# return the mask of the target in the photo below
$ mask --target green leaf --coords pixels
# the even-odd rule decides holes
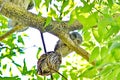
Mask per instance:
[[[0,71],[0,75],[2,75],[2,71]]]
[[[6,64],[4,65],[3,66],[4,71],[5,70],[7,66],[7,64]]]
[[[27,74],[32,76],[33,78],[35,73],[36,75],[37,73],[36,65],[35,65],[33,66],[32,67],[28,72],[27,70]]]
[[[100,51],[99,52],[99,47],[95,47],[92,52],[90,56],[89,61],[90,63],[97,59],[99,55]]]
[[[37,59],[40,58],[40,54],[41,48],[39,47],[37,51],[36,57]]]
[[[92,14],[88,16],[87,20],[87,24],[91,27],[95,26],[97,24],[98,12],[96,12],[92,13]]]
[[[94,28],[92,30],[93,35],[96,40],[96,41],[100,43],[101,41],[101,39],[98,33],[98,30]]]
[[[56,73],[57,74],[55,74],[52,76],[56,79],[54,80],[58,80],[60,76],[60,75]]]
[[[87,42],[87,41],[82,44],[82,45],[88,48],[89,50],[93,49],[94,46],[95,48],[95,43],[91,41]],[[84,41],[85,41],[85,40],[84,39]]]
[[[60,13],[63,13],[63,9],[64,10],[67,5],[68,7],[69,1],[70,0],[64,0],[61,8]]]
[[[94,1],[90,4],[87,4],[89,3],[84,0],[81,0],[82,3],[83,1],[84,6],[80,8],[81,11],[85,13],[90,12],[94,6],[94,4],[95,6]]]
[[[101,55],[101,59],[103,59],[107,56],[108,52],[108,48],[104,46],[101,48],[100,57]]]
[[[83,33],[83,36],[85,41],[88,41],[92,38],[91,37],[90,33],[91,35],[90,31],[85,30]]]
[[[70,75],[72,80],[77,80],[77,73],[76,73],[72,71],[70,71]]]
[[[0,77],[0,80],[22,80],[17,76],[13,77]]]
[[[76,12],[77,20],[85,27],[82,27],[86,30],[87,30],[96,25],[97,23],[98,16],[98,12],[95,12],[91,14],[87,17],[84,16],[86,15],[80,15],[80,12]]]
[[[62,0],[57,0],[58,2]]]
[[[105,41],[108,37],[109,39],[112,35],[116,35],[119,31],[119,26],[115,25],[113,26],[111,26],[111,27],[108,31],[105,36]]]
[[[58,21],[59,21],[58,14],[55,12],[57,11],[52,8],[50,8],[50,10],[48,14],[49,17],[47,17],[49,21],[49,18],[51,22],[52,18],[53,17]]]
[[[18,51],[20,54],[24,54],[25,53],[23,49],[19,48],[18,47]]]
[[[52,20],[52,18],[51,17],[47,17],[46,21],[45,26],[46,27],[49,25]]]
[[[10,56],[16,56],[16,53],[12,50],[10,50]]]
[[[118,73],[119,73],[120,69],[119,68],[115,68],[114,66],[114,68],[106,78],[106,80],[115,80],[115,78],[116,78]],[[118,79],[118,80],[119,80],[120,79]],[[117,80],[117,79],[116,79],[116,80]]]
[[[35,7],[38,9],[42,0],[34,0],[35,2]]]
[[[120,78],[120,71],[117,76],[116,80],[119,80]]]
[[[18,41],[17,39],[18,42],[23,44],[24,46],[24,42],[22,37],[21,36],[20,34],[18,37]]]
[[[100,75],[106,76],[108,74],[113,70],[113,65],[106,65],[104,68],[102,67],[103,68],[101,72],[100,71]]]
[[[69,65],[71,65],[71,63],[67,61],[66,63],[67,67]]]
[[[37,75],[37,80],[44,80],[41,76]]]
[[[119,67],[120,65],[116,63],[114,64],[106,64],[103,68],[102,66],[102,71],[100,73],[101,77],[102,75],[101,80],[118,80],[116,78],[119,73],[120,69]]]
[[[112,38],[111,42],[119,42],[120,40],[120,35],[117,35],[113,38]]]
[[[75,10],[72,11],[70,15],[69,25],[70,25],[77,19],[76,16],[77,15],[76,12],[78,9],[78,7],[76,7]]]
[[[18,64],[13,60],[12,59],[12,63],[19,67],[20,67],[22,66]]]
[[[105,14],[103,18],[104,19],[98,20],[98,34],[99,34],[101,39],[105,38],[106,35],[108,31],[107,30],[107,26],[111,24],[113,23],[111,22],[114,22],[112,18],[113,17],[107,14]]]
[[[28,71],[27,70],[27,66],[24,58],[23,62],[24,62],[23,70],[22,74],[25,75],[26,75]]]
[[[47,8],[47,12],[48,11],[49,5],[49,3],[50,5],[52,0],[45,0],[45,4]]]
[[[108,5],[111,9],[113,5],[113,0],[106,0],[108,1]]]
[[[92,78],[96,76],[97,72],[96,68],[92,67],[89,68],[82,73],[79,77]]]
[[[120,57],[119,52],[120,54],[120,48],[115,48],[117,49],[113,49],[112,52],[111,52],[114,57],[116,61],[120,61]]]
[[[111,63],[115,61],[114,57],[110,54],[107,54],[105,58],[103,58],[101,64],[98,66],[103,66],[103,65]]]
[[[67,70],[64,70],[62,74],[63,75],[67,78],[68,78]],[[63,78],[62,77],[62,79],[63,79]]]
[[[113,42],[109,49],[109,53],[110,52],[114,49],[116,48],[120,48],[120,42]]]

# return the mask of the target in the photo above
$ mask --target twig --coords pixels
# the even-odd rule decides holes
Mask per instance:
[[[51,80],[53,80],[53,75],[51,73],[50,77],[51,75]]]
[[[66,80],[68,79],[63,75],[54,69],[50,67],[48,67],[58,73],[60,75]]]

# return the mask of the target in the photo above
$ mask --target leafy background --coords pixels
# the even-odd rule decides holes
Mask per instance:
[[[34,0],[36,5],[35,6],[36,11],[37,9],[38,15],[39,16],[47,16],[47,20],[46,25],[50,23],[52,19],[57,20],[55,21],[69,20],[69,24],[73,23],[76,20],[80,21],[83,25],[82,33],[83,41],[82,45],[79,46],[83,47],[86,50],[91,54],[90,57],[89,62],[88,62],[75,53],[75,52],[71,54],[63,59],[61,67],[59,71],[61,73],[70,80],[119,80],[120,78],[120,48],[120,32],[119,34],[120,26],[120,15],[119,17],[120,11],[120,0],[55,0]],[[30,35],[28,35],[24,32],[22,33],[15,33],[11,35],[6,39],[1,42],[0,43],[0,80],[20,80],[24,77],[29,80],[50,80],[49,76],[45,77],[37,75],[36,70],[36,64],[31,64],[32,67],[28,68],[30,67],[26,64],[28,63],[25,58],[21,59],[20,57],[26,54],[24,50],[25,48],[25,43],[24,38],[28,37]],[[4,17],[5,16],[0,15],[0,36],[9,30],[7,23],[8,25],[8,18]],[[37,52],[35,53],[33,58],[38,59],[40,55],[42,50],[40,45],[40,47],[37,47]],[[53,74],[55,80],[65,80],[61,76],[57,74]],[[96,65],[93,65],[89,64],[93,61],[96,61]],[[21,62],[23,63],[19,64],[19,60],[15,60],[14,58],[19,58]],[[13,72],[17,70],[17,73]],[[30,59],[29,56],[27,58]],[[47,15],[42,15],[45,14]]]

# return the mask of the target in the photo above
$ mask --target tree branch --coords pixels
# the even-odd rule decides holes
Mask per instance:
[[[37,15],[33,14],[22,8],[17,6],[17,5],[14,4],[9,2],[6,2],[2,4],[2,0],[0,0],[0,4],[2,7],[0,13],[5,16],[9,18],[14,19],[18,21],[24,25],[26,25],[37,29],[43,32],[48,31],[46,32],[52,33],[52,34],[57,36],[70,48],[78,54],[80,55],[88,61],[89,59],[89,55],[90,57],[89,53],[80,47],[79,46],[79,45],[74,43],[70,38],[68,34],[68,31],[79,29],[83,28],[82,27],[82,24],[80,22],[76,21],[73,24],[69,25],[68,26],[68,22],[59,22],[53,21],[46,27],[44,27],[46,20],[46,19],[42,17],[38,17]],[[94,63],[95,62],[91,63],[94,64]]]

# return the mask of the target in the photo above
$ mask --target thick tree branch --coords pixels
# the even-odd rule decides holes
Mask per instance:
[[[89,53],[80,47],[79,46],[79,45],[74,43],[70,38],[68,34],[68,31],[79,29],[83,28],[82,27],[82,23],[81,25],[78,21],[75,21],[73,24],[69,25],[68,26],[68,22],[60,22],[52,21],[51,24],[46,27],[44,27],[44,25],[46,21],[46,19],[41,17],[39,17],[36,15],[31,13],[24,9],[23,9],[12,3],[6,3],[2,4],[2,0],[0,0],[0,5],[2,5],[2,7],[0,13],[5,16],[9,18],[14,19],[25,25],[30,26],[34,28],[36,28],[41,31],[44,32],[46,31],[52,33],[52,34],[58,36],[65,44],[66,42],[66,45],[80,55],[88,61],[89,59]]]

